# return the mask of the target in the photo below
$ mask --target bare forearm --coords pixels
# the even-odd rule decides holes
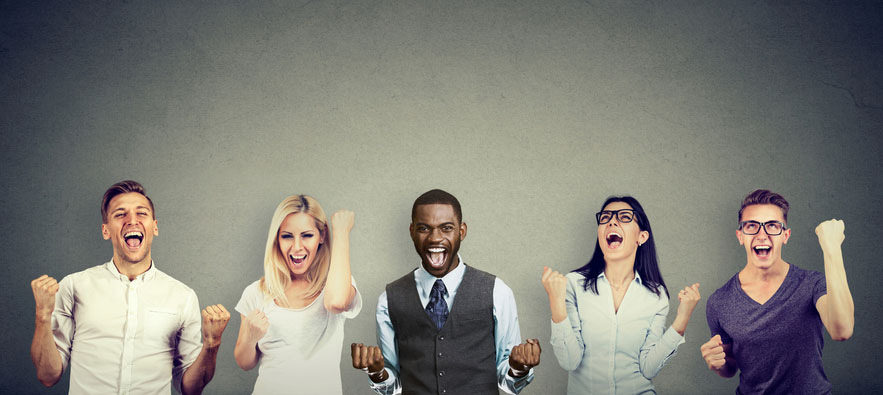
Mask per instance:
[[[208,347],[204,346],[196,360],[185,372],[182,379],[182,391],[184,395],[197,395],[201,394],[206,385],[212,380],[215,370],[218,351],[220,347]]]
[[[234,352],[234,357],[238,366],[242,369],[246,371],[253,369],[259,363],[259,353],[256,346],[256,343],[250,345],[237,343]]]
[[[839,248],[824,251],[824,259],[827,293],[827,302],[826,306],[829,325],[830,323],[829,334],[836,340],[846,340],[851,336],[854,326],[854,304],[852,296],[848,286],[846,274],[842,256],[842,252]]]
[[[334,234],[334,244],[331,251],[331,263],[325,287],[325,305],[328,310],[337,312],[345,310],[349,304],[353,295],[351,281],[351,276],[349,246],[349,232],[338,232]]]
[[[54,339],[51,330],[51,319],[37,317],[35,325],[35,330],[30,352],[32,360],[36,368],[38,380],[45,386],[50,387],[57,383],[63,372],[62,360],[56,347]]]
[[[550,300],[551,319],[555,323],[559,323],[567,319],[567,313],[565,301],[563,300]]]

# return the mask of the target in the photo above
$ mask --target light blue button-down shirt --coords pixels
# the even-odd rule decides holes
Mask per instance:
[[[533,380],[533,369],[526,375],[520,378],[513,378],[508,374],[509,368],[508,359],[512,347],[521,343],[521,339],[516,306],[513,292],[502,280],[497,277],[494,284],[493,296],[494,304],[493,312],[495,324],[496,365],[499,388],[508,393],[517,394]],[[384,357],[385,368],[389,376],[386,381],[379,383],[371,383],[371,388],[381,395],[399,394],[402,390],[398,374],[400,369],[397,344],[395,338],[395,330],[389,317],[388,300],[385,290],[379,297],[376,315],[378,341]],[[453,270],[441,278],[448,292],[443,296],[449,309],[453,306],[454,301],[465,272],[465,264],[458,254],[460,264]],[[432,286],[437,279],[420,266],[413,272],[421,305],[425,306],[429,301]]]
[[[569,372],[568,394],[639,394],[656,393],[650,379],[655,377],[668,360],[676,354],[677,347],[684,342],[684,338],[670,327],[663,333],[669,308],[669,302],[661,286],[659,297],[646,288],[637,272],[634,280],[630,283],[617,312],[614,311],[611,287],[603,273],[598,276],[596,283],[599,294],[595,294],[590,290],[583,290],[583,276],[578,273],[567,273],[566,304],[568,319],[556,324],[552,322],[551,342],[554,353],[561,367]]]

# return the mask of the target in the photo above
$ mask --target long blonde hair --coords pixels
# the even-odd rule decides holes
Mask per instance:
[[[328,228],[326,215],[318,202],[313,197],[306,195],[294,195],[286,198],[277,206],[271,221],[265,253],[264,264],[264,276],[260,282],[260,288],[268,299],[278,299],[286,306],[290,305],[284,292],[291,282],[291,273],[279,248],[278,239],[279,230],[282,223],[288,215],[296,213],[305,213],[310,215],[314,220],[322,241],[317,250],[316,255],[305,276],[310,285],[303,295],[309,299],[318,296],[324,288],[327,278],[330,265],[331,236]]]

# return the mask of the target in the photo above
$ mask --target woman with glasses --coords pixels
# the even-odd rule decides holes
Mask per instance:
[[[608,198],[596,216],[598,227],[594,254],[587,264],[565,275],[544,267],[542,281],[549,298],[552,322],[551,345],[560,365],[569,372],[568,394],[655,394],[651,381],[684,341],[684,333],[691,314],[700,298],[698,282],[678,292],[679,305],[677,315],[671,326],[665,327],[669,306],[668,290],[659,271],[653,235],[648,218],[639,202],[630,196]]]
[[[240,329],[234,352],[235,361],[245,371],[259,365],[259,372],[252,394],[306,393],[311,394],[341,394],[340,362],[345,320],[353,318],[360,312],[361,299],[351,275],[349,253],[349,235],[354,223],[354,213],[343,209],[331,215],[330,225],[322,208],[314,198],[303,194],[285,198],[277,207],[271,221],[263,264],[264,276],[247,287],[235,308],[241,315]]]

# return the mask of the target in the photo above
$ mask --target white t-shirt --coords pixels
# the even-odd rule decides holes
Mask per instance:
[[[343,342],[345,320],[356,317],[362,306],[361,298],[353,278],[352,283],[357,292],[348,310],[338,314],[329,313],[324,307],[324,291],[309,305],[300,309],[291,309],[280,307],[262,293],[259,286],[259,281],[255,281],[246,288],[234,310],[245,316],[257,308],[263,311],[270,323],[267,333],[258,341],[258,347],[261,352],[258,377],[252,394],[274,394],[287,393],[310,394],[342,394],[342,387],[340,377],[340,359]]]

